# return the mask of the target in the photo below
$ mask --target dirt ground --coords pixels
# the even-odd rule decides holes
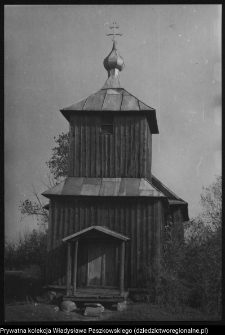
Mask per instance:
[[[126,310],[120,311],[116,311],[106,307],[100,318],[96,317],[84,316],[84,308],[78,308],[71,312],[64,312],[60,310],[58,306],[45,302],[38,303],[30,302],[16,302],[5,304],[5,321],[8,322],[43,322],[47,321],[56,322],[85,322],[89,321],[98,323],[102,323],[104,321],[109,321],[113,323],[119,321],[220,321],[218,317],[206,315],[194,309],[187,309],[183,311],[169,310],[147,303],[133,303],[128,301]]]

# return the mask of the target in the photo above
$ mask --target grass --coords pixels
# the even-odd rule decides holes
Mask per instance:
[[[114,311],[107,309],[103,312],[101,318],[83,316],[83,309],[76,309],[75,311],[68,313],[60,311],[57,306],[45,302],[39,303],[16,302],[5,305],[5,322],[17,322],[21,321],[30,322],[38,321],[63,322],[96,321],[100,322],[105,321],[115,322],[120,321],[220,321],[218,317],[206,315],[193,309],[187,309],[184,311],[177,311],[166,309],[146,303],[128,304],[127,310],[119,311]]]
[[[5,322],[41,322],[45,321],[52,322],[69,322],[92,321],[102,322],[103,321],[115,322],[120,321],[206,321],[218,321],[221,319],[217,316],[205,314],[195,309],[187,308],[182,310],[178,308],[176,310],[171,306],[160,306],[142,302],[133,302],[128,299],[127,309],[121,311],[112,311],[106,307],[100,318],[84,316],[84,309],[77,309],[70,313],[63,312],[59,310],[58,306],[50,303],[48,295],[44,294],[41,289],[41,279],[34,267],[21,273],[16,271],[15,272],[6,273],[5,280]]]

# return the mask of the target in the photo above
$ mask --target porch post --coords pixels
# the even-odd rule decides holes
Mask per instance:
[[[77,263],[78,247],[78,240],[75,241],[74,252],[74,264],[73,279],[73,295],[75,295],[76,291],[76,287],[77,281],[76,283],[77,273]]]
[[[71,283],[71,242],[68,242],[67,245],[67,267],[66,284],[66,296],[69,296]]]
[[[120,293],[121,295],[124,291],[124,273],[125,257],[125,241],[122,241],[120,249]]]

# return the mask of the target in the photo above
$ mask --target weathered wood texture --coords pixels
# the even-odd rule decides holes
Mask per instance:
[[[146,116],[138,115],[128,115],[126,116],[114,115],[114,130],[113,134],[101,134],[100,129],[100,116],[96,115],[73,115],[70,121],[70,134],[69,165],[69,177],[127,177],[146,178],[151,181],[152,142],[152,137]]]
[[[86,199],[70,197],[64,197],[63,200],[52,198],[50,212],[55,214],[50,214],[52,221],[49,232],[50,236],[55,236],[48,250],[48,284],[62,285],[66,285],[66,243],[62,243],[62,238],[66,237],[83,229],[94,225],[105,226],[119,233],[124,234],[130,238],[130,241],[125,243],[125,265],[124,282],[125,288],[132,287],[140,287],[144,275],[143,270],[145,265],[150,266],[156,259],[159,260],[162,250],[160,239],[163,237],[163,230],[165,219],[164,211],[166,210],[163,199],[156,198],[138,199],[120,199],[106,198],[97,199],[93,197]],[[77,286],[83,286],[87,285],[87,268],[88,248],[83,241],[78,248],[78,255]],[[117,260],[120,259],[120,247],[115,250]],[[118,282],[119,278],[119,268],[116,275]],[[57,229],[60,224],[61,229]],[[107,277],[104,281],[108,282]],[[106,267],[105,274],[108,271]],[[61,214],[60,218],[57,213]]]

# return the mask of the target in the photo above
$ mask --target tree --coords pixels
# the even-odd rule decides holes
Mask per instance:
[[[222,176],[216,176],[216,180],[208,187],[203,189],[201,196],[201,201],[202,211],[196,218],[185,224],[185,229],[188,234],[187,238],[183,241],[178,240],[176,233],[171,225],[167,225],[165,231],[165,236],[164,255],[160,271],[161,281],[157,282],[159,294],[158,300],[165,302],[184,303],[185,301],[193,307],[199,307],[210,313],[214,312],[219,313],[221,310],[222,270],[222,180]]]
[[[58,138],[54,137],[55,141],[56,142],[58,146],[52,149],[52,154],[53,152],[51,159],[47,162],[46,163],[50,170],[51,174],[53,174],[56,183],[58,183],[63,180],[67,176],[68,172],[68,165],[69,145],[69,133],[62,133]]]
[[[222,209],[222,176],[216,175],[216,180],[207,188],[203,187],[203,192],[200,197],[201,197],[200,203],[202,208],[202,212],[198,215],[194,219],[190,221],[185,223],[185,229],[186,239],[188,240],[192,239],[192,243],[199,243],[203,242],[214,234],[220,232],[221,235]]]
[[[46,163],[49,168],[50,172],[48,176],[48,182],[47,184],[42,181],[44,185],[48,188],[50,188],[61,182],[61,181],[67,177],[69,145],[69,133],[61,133],[58,138],[54,137],[57,146],[52,149],[52,157]],[[35,200],[25,199],[27,200],[21,202],[19,207],[23,218],[27,216],[36,216],[38,224],[41,228],[46,229],[48,221],[48,210],[45,208],[46,202],[42,200],[36,191],[35,187],[32,184],[32,194]]]

